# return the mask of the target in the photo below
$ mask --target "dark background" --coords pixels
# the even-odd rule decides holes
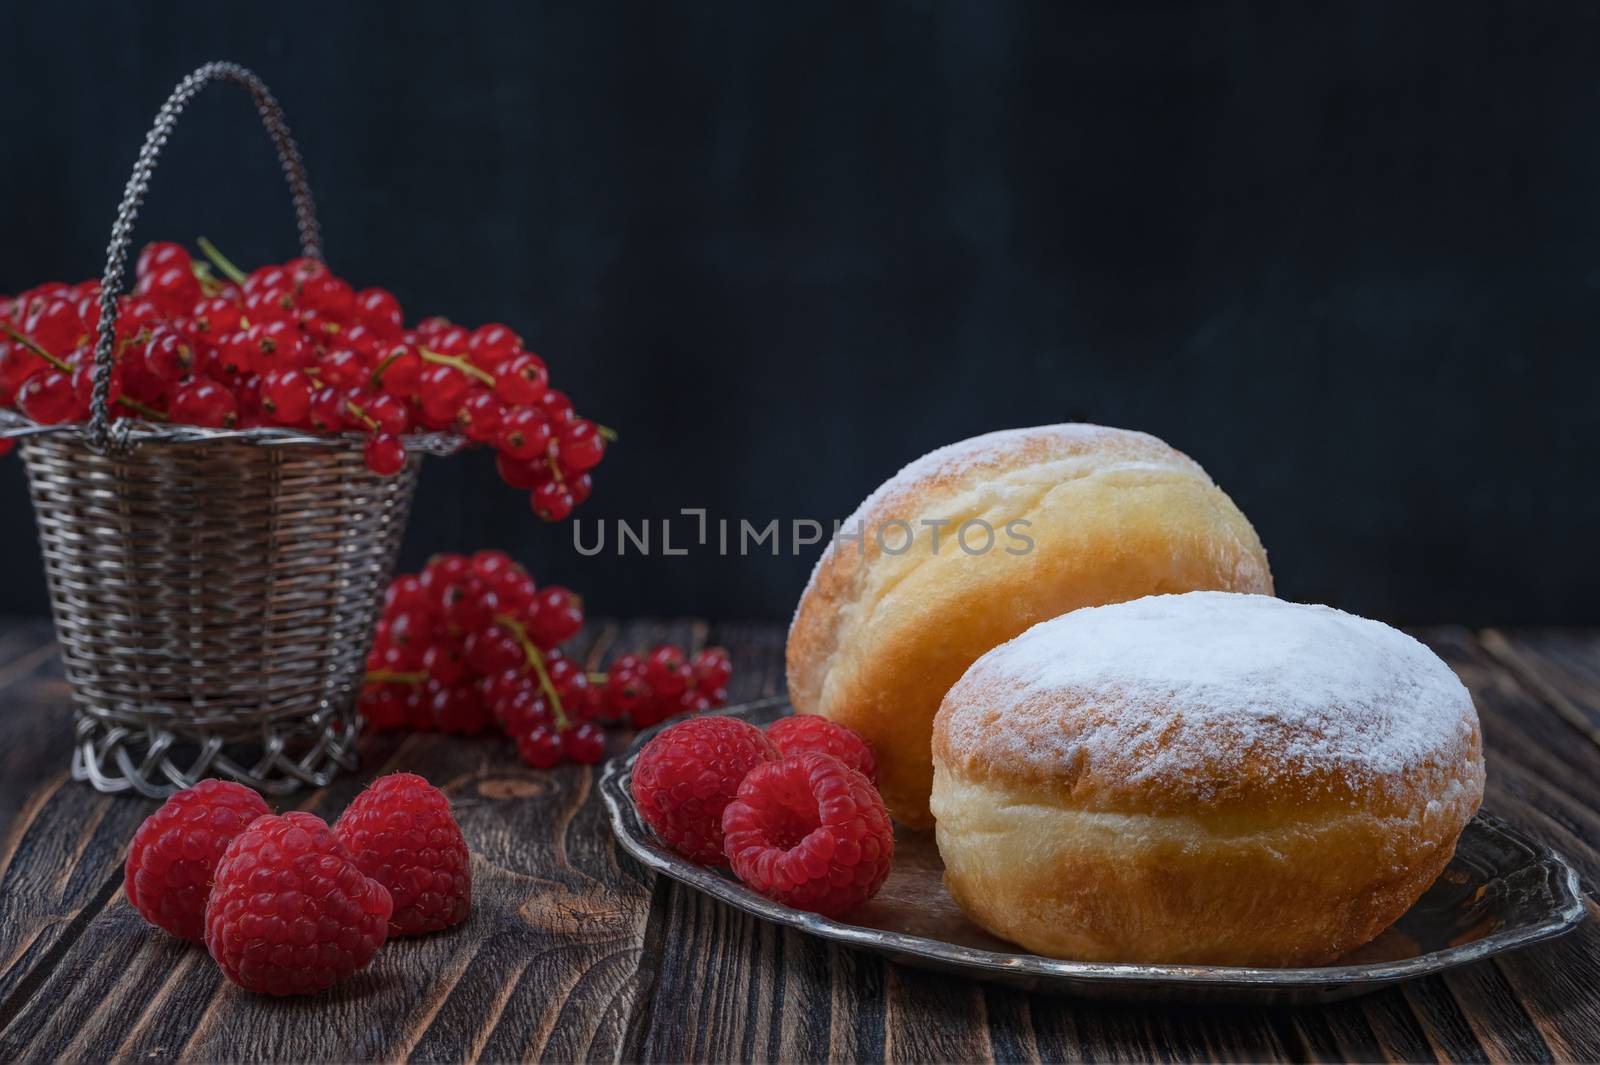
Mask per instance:
[[[1150,430],[1199,459],[1253,520],[1269,549],[1281,592],[1403,622],[1578,623],[1600,620],[1595,476],[1600,295],[1600,9],[1585,5],[970,4],[211,5],[195,8],[10,4],[0,20],[12,45],[0,70],[0,196],[7,224],[0,291],[98,275],[113,210],[150,117],[174,81],[206,59],[234,58],[259,70],[286,106],[318,192],[331,264],[347,278],[395,290],[409,312],[514,325],[588,414],[621,430],[583,520],[658,517],[695,505],[734,519],[842,518],[883,477],[931,447],[994,428],[1076,419]],[[787,618],[818,548],[783,557],[579,558],[568,526],[542,527],[481,455],[430,461],[406,546],[409,564],[438,549],[500,545],[586,593],[593,613]],[[215,86],[195,104],[169,148],[139,238],[210,236],[246,265],[293,255],[293,226],[268,143],[236,88]],[[0,462],[0,613],[46,608],[20,466]]]

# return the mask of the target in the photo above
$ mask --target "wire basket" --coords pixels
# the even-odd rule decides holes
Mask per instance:
[[[382,594],[391,576],[424,452],[447,453],[461,445],[457,437],[435,434],[407,437],[408,463],[395,477],[380,477],[365,468],[359,435],[317,436],[284,429],[219,430],[148,423],[109,416],[116,310],[133,226],[159,152],[187,102],[211,81],[230,81],[248,89],[275,144],[293,195],[304,256],[321,259],[320,236],[303,165],[277,102],[255,74],[232,63],[210,63],[181,81],[158,114],[130,178],[112,233],[103,281],[91,418],[81,426],[42,426],[11,412],[0,412],[0,436],[21,438],[57,632],[77,719],[72,775],[102,791],[164,796],[209,775],[223,775],[270,794],[326,784],[341,768],[354,768],[360,722],[354,708]]]

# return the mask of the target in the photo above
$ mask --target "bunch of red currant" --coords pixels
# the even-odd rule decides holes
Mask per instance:
[[[364,432],[366,465],[379,474],[393,475],[406,465],[402,436],[419,430],[448,431],[496,448],[499,473],[508,484],[530,492],[532,510],[548,522],[562,519],[590,495],[592,470],[602,459],[611,432],[576,414],[566,394],[551,388],[545,363],[507,326],[491,323],[472,330],[436,316],[407,327],[397,298],[382,288],[355,289],[317,260],[302,258],[244,273],[202,239],[209,263],[196,261],[178,243],[151,243],[139,255],[134,293],[120,298],[110,399],[114,416],[212,427],[275,426],[322,433]],[[90,280],[74,286],[51,282],[0,302],[0,407],[14,407],[40,425],[87,419],[94,378],[94,347],[100,316],[100,283]]]
[[[583,623],[582,600],[559,585],[539,589],[524,569],[501,551],[485,550],[470,556],[447,554],[433,557],[420,573],[396,576],[386,594],[359,708],[375,729],[416,729],[476,734],[498,724],[528,764],[543,768],[565,760],[591,764],[603,757],[606,742],[601,722],[621,720],[640,727],[676,714],[708,709],[723,704],[732,667],[726,650],[708,647],[690,659],[680,648],[662,644],[645,656],[621,655],[608,674],[591,674],[557,647],[578,632]]]

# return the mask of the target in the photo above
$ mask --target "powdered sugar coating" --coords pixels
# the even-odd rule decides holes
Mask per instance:
[[[1178,468],[1209,481],[1200,466],[1151,434],[1084,423],[1065,423],[994,431],[937,448],[912,461],[874,490],[838,528],[847,533],[864,527],[869,530],[892,518],[906,519],[899,505],[927,483],[960,479],[978,471],[1017,464],[1020,455],[1041,459],[1100,448],[1117,450],[1125,455],[1123,461],[1105,465],[1099,470]],[[825,562],[835,553],[841,540],[836,535],[819,556],[799,601],[803,604]]]
[[[986,765],[1084,790],[1136,791],[1154,785],[1191,803],[1280,787],[1298,780],[1313,785],[1299,796],[1306,801],[1378,789],[1419,773],[1445,781],[1482,775],[1475,711],[1469,693],[1448,666],[1419,642],[1388,626],[1323,606],[1292,604],[1267,596],[1195,591],[1079,610],[1035,626],[976,661],[945,699],[936,728],[935,751],[967,769]]]

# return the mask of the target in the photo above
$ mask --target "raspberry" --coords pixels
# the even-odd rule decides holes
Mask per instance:
[[[460,923],[468,914],[471,892],[470,853],[445,795],[418,774],[398,773],[378,778],[353,801],[335,824],[334,835],[349,849],[361,871],[388,888],[394,904],[388,932],[393,936],[424,934]]]
[[[745,778],[723,815],[726,853],[736,875],[756,891],[783,904],[833,917],[844,915],[872,898],[888,875],[894,846],[892,824],[880,795],[865,777],[827,753],[807,752],[755,767]]]
[[[173,795],[141,824],[131,843],[125,867],[125,890],[131,904],[148,921],[175,936],[197,942],[204,942],[206,904],[216,866],[231,841],[257,818],[271,811],[258,793],[237,783],[208,779]]]
[[[766,734],[780,754],[785,757],[811,751],[833,755],[874,783],[877,779],[875,754],[867,741],[851,729],[823,717],[811,715],[797,715],[779,719],[766,726]]]
[[[205,915],[207,948],[230,979],[247,989],[275,995],[303,994],[319,991],[365,966],[384,941],[393,903],[386,887],[363,874],[350,854],[321,819],[307,812],[262,816],[230,843],[219,864]]]
[[[632,772],[632,794],[644,820],[671,847],[690,860],[707,865],[724,865],[722,815],[748,771],[777,757],[774,747],[759,729],[743,721],[725,717],[701,717],[671,726],[651,740],[639,755]]]

